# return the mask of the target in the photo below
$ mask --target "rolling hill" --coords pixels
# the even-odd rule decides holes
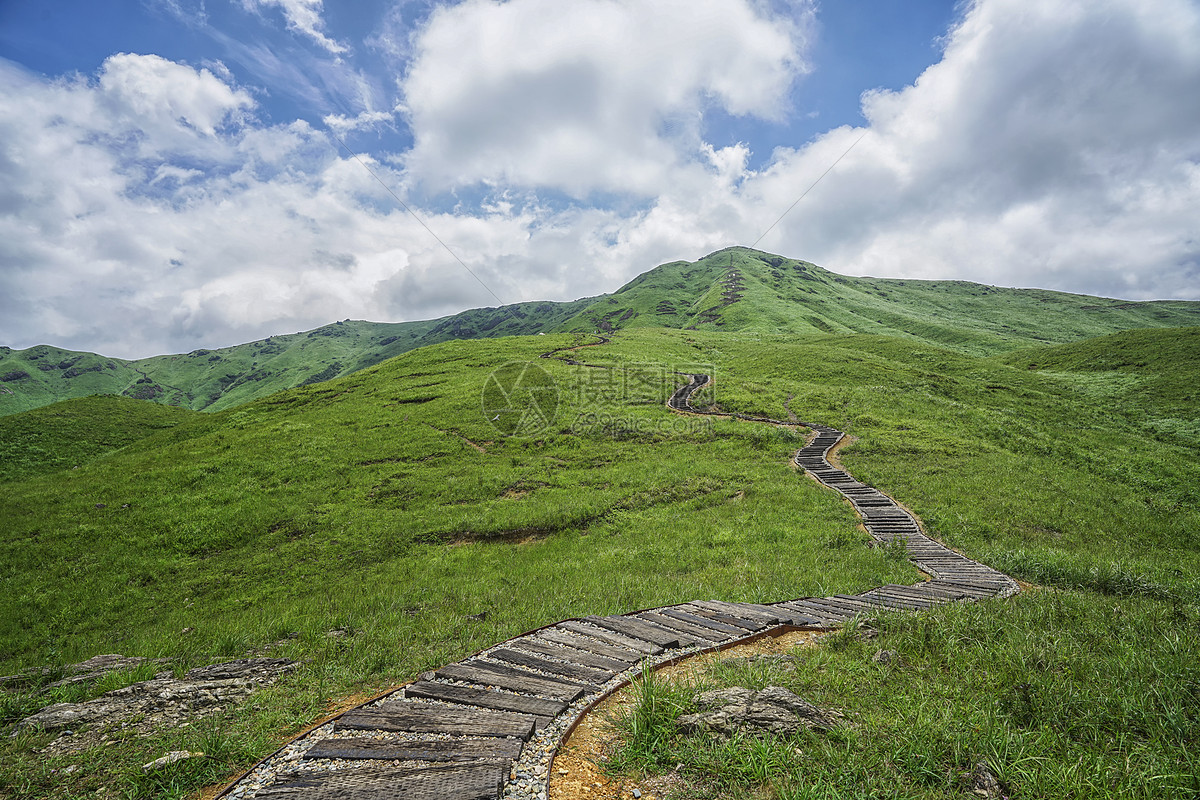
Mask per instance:
[[[1039,344],[1061,344],[1131,329],[1200,325],[1200,302],[1175,301],[1131,302],[1040,290],[1008,289],[957,281],[920,281],[845,277],[808,263],[743,248],[728,248],[694,262],[672,262],[649,270],[610,295],[564,303],[546,301],[472,310],[438,320],[400,323],[377,323],[346,320],[301,333],[281,335],[239,346],[127,361],[43,345],[20,351],[0,347],[0,415],[26,410],[67,398],[109,393],[199,410],[219,411],[285,389],[343,376],[416,348],[449,340],[560,332],[592,333],[644,327],[796,334],[853,333],[892,335],[975,355],[999,353]]]
[[[125,360],[41,345],[19,351],[0,346],[0,415],[32,409],[64,399],[100,394],[113,394],[196,410],[217,411],[291,387],[307,385],[348,374],[416,348],[449,340],[532,334],[557,327],[591,301],[587,299],[568,303],[521,303],[498,308],[475,309],[437,320],[399,323],[380,323],[345,320],[304,332],[281,335],[237,346],[134,360]]]
[[[807,264],[737,249],[651,271],[613,295],[555,311],[558,334],[468,338],[506,325],[540,327],[535,305],[523,320],[495,309],[437,333],[446,339],[343,374],[202,414],[126,398],[86,396],[0,420],[0,452],[10,462],[0,502],[0,674],[65,665],[103,652],[169,658],[177,671],[217,659],[268,654],[302,661],[300,668],[246,705],[147,740],[120,730],[96,753],[45,756],[52,732],[0,736],[0,795],[182,797],[202,783],[185,765],[151,785],[140,765],[174,749],[211,752],[206,775],[235,773],[349,696],[361,698],[550,621],[700,599],[751,601],[854,592],[920,577],[901,554],[872,546],[842,499],[792,470],[790,459],[807,432],[726,418],[679,416],[662,405],[688,370],[701,367],[716,380],[693,401],[718,410],[785,419],[791,414],[845,430],[853,441],[837,455],[851,473],[913,509],[931,537],[1042,589],[962,610],[872,619],[784,673],[761,663],[737,673],[738,680],[782,682],[845,711],[853,726],[831,738],[788,741],[754,774],[729,772],[715,797],[799,797],[789,775],[837,777],[836,796],[962,797],[960,775],[980,752],[1023,797],[1114,796],[1174,797],[1200,794],[1193,744],[1200,732],[1200,482],[1195,303],[1135,303],[969,285],[843,278]],[[547,423],[516,437],[496,426],[487,392],[509,363],[541,368]],[[343,322],[344,335],[300,335],[274,356],[297,359],[326,343],[372,341],[367,323]],[[14,723],[48,696],[0,691],[0,725]],[[92,358],[57,369],[83,380],[122,369]],[[181,377],[201,356],[167,356]],[[699,759],[688,768],[700,776],[726,768]],[[872,660],[880,647],[900,654],[890,666]],[[607,342],[582,333],[607,326]]]

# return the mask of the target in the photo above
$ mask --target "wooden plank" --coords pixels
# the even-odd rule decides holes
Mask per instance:
[[[508,768],[498,764],[486,763],[468,763],[421,766],[390,765],[386,767],[297,772],[280,774],[273,785],[258,790],[254,797],[275,800],[395,800],[498,800]]]
[[[918,599],[883,590],[877,590],[878,595],[890,598],[897,607],[913,609],[924,609],[933,605],[932,601]]]
[[[783,621],[774,607],[757,604],[731,602],[710,600],[711,601],[695,601],[691,604],[707,608],[737,616],[766,625],[773,625]]]
[[[864,610],[868,611],[877,610],[881,604],[877,601],[873,601],[870,599],[857,596],[838,594],[829,598],[843,603],[847,603],[857,605]]]
[[[535,720],[531,715],[465,706],[426,705],[409,702],[394,702],[371,708],[351,710],[336,720],[334,730],[372,730],[419,733],[439,733],[493,737],[514,737],[524,740],[531,736],[535,728]]]
[[[609,671],[596,669],[577,664],[569,664],[550,660],[512,648],[503,647],[488,651],[486,658],[498,660],[575,680],[598,685],[605,683],[615,675],[615,670]]]
[[[819,605],[802,599],[779,604],[780,606],[793,609],[803,614],[815,617],[823,621],[832,622],[839,624],[853,616],[853,612],[831,607],[827,605]]]
[[[614,659],[598,655],[590,651],[574,647],[551,643],[535,636],[526,636],[509,643],[523,649],[614,673],[623,671],[631,666],[637,660]]]
[[[977,599],[994,597],[995,593],[993,589],[989,588],[979,588],[954,584],[937,579],[929,583],[930,586],[946,591],[956,593],[957,598],[964,596]]]
[[[821,628],[828,627],[828,621],[793,608],[789,608],[783,603],[776,603],[772,607],[782,623],[800,627],[817,627]]]
[[[949,593],[934,589],[929,588],[928,584],[920,584],[914,587],[898,586],[891,586],[879,587],[882,589],[903,596],[909,596],[918,599],[928,600],[935,603],[940,602],[945,602],[954,599]]]
[[[647,655],[622,647],[613,644],[602,642],[596,639],[557,628],[549,628],[534,634],[534,638],[557,644],[588,651],[613,660],[626,662],[631,665],[636,663]]]
[[[545,717],[555,717],[567,708],[568,703],[564,701],[523,695],[500,691],[428,681],[418,681],[404,688],[404,694],[406,698],[428,699],[453,702],[497,710],[510,711]]]
[[[835,610],[839,609],[851,616],[868,612],[872,609],[860,605],[846,602],[829,597],[820,597],[818,598],[809,598],[806,602],[819,607],[823,606]]]
[[[866,594],[873,597],[878,597],[885,601],[899,602],[900,600],[925,602],[931,605],[946,602],[951,599],[940,594],[925,593],[917,590],[911,590],[904,588],[881,587]]]
[[[680,609],[699,616],[739,628],[744,634],[758,631],[769,626],[761,622],[745,618],[734,617],[728,613],[716,611],[702,607],[694,603],[690,603],[679,607]]]
[[[976,581],[965,579],[939,576],[935,582],[949,584],[976,593],[980,598],[993,597],[1008,587],[1008,584],[997,581]]]
[[[468,761],[511,761],[520,756],[523,741],[513,738],[460,739],[421,741],[396,741],[372,738],[326,738],[318,741],[303,755],[303,759],[346,759],[445,762]]]
[[[655,611],[648,611],[636,615],[638,619],[671,631],[676,631],[683,637],[689,638],[695,642],[706,643],[715,643],[730,638],[727,634],[688,623]]]
[[[657,655],[663,653],[665,648],[660,645],[634,637],[628,636],[605,626],[587,625],[577,621],[571,620],[561,622],[555,627],[593,637],[612,644],[629,648],[648,655]]]
[[[677,634],[673,634],[649,623],[631,617],[615,616],[599,617],[589,616],[584,619],[597,626],[607,628],[629,637],[651,642],[665,648],[677,648],[687,638]]]
[[[587,691],[584,687],[559,681],[555,681],[530,673],[520,674],[516,671],[503,672],[480,665],[478,661],[447,665],[436,671],[436,677],[448,680],[457,680],[519,692],[525,692],[572,703]]]
[[[914,608],[907,600],[902,600],[892,596],[877,595],[875,590],[864,594],[864,596],[871,596],[892,609],[903,610],[910,610]]]
[[[938,571],[937,580],[985,589],[1001,590],[1007,586],[1007,582],[992,577],[988,575],[975,576],[958,572],[948,572]]]
[[[717,620],[705,614],[696,613],[702,609],[690,609],[685,605],[657,609],[656,613],[674,618],[710,630],[725,634],[729,637],[740,637],[745,636],[747,632],[746,628]]]

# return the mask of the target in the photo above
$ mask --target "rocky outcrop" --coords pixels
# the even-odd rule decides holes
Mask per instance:
[[[196,668],[188,671],[183,678],[175,678],[170,671],[161,672],[152,679],[106,693],[95,699],[77,703],[55,703],[16,723],[12,736],[33,729],[70,731],[73,736],[76,728],[101,723],[105,726],[134,727],[142,733],[180,722],[192,716],[208,716],[242,700],[258,688],[273,682],[282,675],[294,669],[297,664],[292,660],[263,658],[240,660]]]
[[[735,732],[758,732],[778,734],[792,734],[802,729],[827,730],[835,724],[829,715],[786,689],[776,686],[769,686],[759,691],[738,687],[708,691],[696,695],[694,699],[701,711],[682,716],[678,719],[679,730],[685,734],[710,733],[730,738]]]

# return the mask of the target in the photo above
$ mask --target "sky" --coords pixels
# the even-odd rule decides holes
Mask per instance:
[[[1200,0],[461,0],[0,0],[0,344],[20,349],[42,343],[127,358],[226,346],[348,318],[402,322],[531,299],[569,300],[610,291],[655,265],[739,244],[813,262],[842,274],[915,279],[955,279],[1134,299],[1200,299]]]

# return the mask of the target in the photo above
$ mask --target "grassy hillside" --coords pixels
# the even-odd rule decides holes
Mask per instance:
[[[64,399],[100,394],[115,394],[198,410],[219,411],[284,389],[311,384],[348,374],[416,348],[449,340],[532,334],[554,329],[588,303],[589,299],[567,303],[520,303],[498,308],[475,309],[437,320],[399,323],[380,323],[346,320],[305,332],[277,336],[237,346],[128,361],[42,345],[21,351],[0,347],[0,415],[32,409]]]
[[[565,326],[571,331],[613,330],[653,326],[767,333],[863,333],[898,336],[971,354],[999,353],[1033,345],[1068,342],[1129,329],[1200,325],[1200,302],[1131,302],[1042,290],[1002,288],[960,281],[926,281],[845,277],[808,263],[735,246],[714,253],[694,263],[672,262],[639,276],[612,295],[595,301]]]
[[[0,417],[0,483],[79,467],[163,429],[172,427],[189,418],[190,414],[181,409],[109,395],[98,395],[65,401],[24,413]]]
[[[1181,436],[1186,442],[1200,437],[1200,385],[1192,379],[1200,370],[1200,327],[1156,330],[1134,330],[1056,347],[1013,353],[1005,358],[1006,363],[1056,377],[1098,401],[1111,402],[1114,408],[1131,411],[1162,436]]]
[[[239,346],[129,361],[41,346],[22,351],[0,348],[0,415],[31,409],[63,399],[101,393],[117,394],[199,410],[222,410],[286,389],[343,376],[416,348],[445,341],[556,332],[588,333],[652,327],[806,335],[821,333],[862,333],[896,336],[973,355],[1001,353],[1036,345],[1065,343],[1131,329],[1200,325],[1200,302],[1132,302],[1038,290],[1007,289],[959,281],[918,281],[843,277],[809,263],[744,248],[728,248],[694,262],[670,262],[643,273],[614,294],[568,302],[535,302],[466,311],[440,320],[400,323],[376,323],[346,320],[306,332],[276,336]]]
[[[215,414],[193,415],[75,470],[10,482],[0,499],[0,672],[72,661],[102,652],[178,657],[183,665],[275,644],[271,652],[306,661],[295,675],[217,723],[242,754],[230,770],[321,713],[331,698],[391,685],[517,633],[563,618],[704,598],[763,601],[847,591],[917,578],[910,566],[866,544],[845,504],[788,466],[802,434],[745,422],[677,417],[661,406],[683,369],[705,368],[718,379],[700,401],[748,413],[799,417],[838,426],[857,438],[842,457],[853,474],[892,494],[922,516],[933,536],[1028,581],[1057,588],[1028,596],[987,635],[988,657],[1010,668],[922,661],[921,673],[971,685],[985,714],[972,716],[964,698],[925,697],[943,712],[912,718],[893,708],[868,765],[856,767],[916,796],[958,797],[957,787],[920,777],[953,773],[973,754],[959,751],[943,723],[959,714],[978,726],[969,741],[993,749],[1012,772],[1074,775],[1076,794],[1120,772],[1146,796],[1178,796],[1190,743],[1200,735],[1200,675],[1190,666],[1200,662],[1200,438],[1183,429],[1164,436],[1126,393],[1084,387],[1068,371],[1029,369],[1063,356],[1061,350],[1025,351],[1016,362],[940,348],[908,337],[678,330],[631,326],[575,357],[619,368],[611,373],[537,358],[539,352],[573,343],[567,335],[447,342],[408,353],[334,381],[297,388]],[[34,796],[80,796],[122,783],[151,754],[197,746],[197,733],[178,729],[152,742],[122,738],[66,781],[48,771],[66,766],[35,755],[46,738],[28,734],[0,743],[0,784]],[[488,375],[507,361],[533,362],[552,377],[557,390],[553,423],[533,436],[506,437],[492,425]],[[1111,719],[1087,715],[1114,688],[1161,680],[1184,689],[1167,695],[1123,695],[1125,720],[1167,712],[1174,729],[1132,727],[1114,739]],[[1195,363],[1180,356],[1138,357],[1144,381],[1167,369],[1186,386],[1200,382]],[[861,748],[832,748],[821,769],[857,774],[843,762]],[[1117,630],[1169,632],[1170,641],[1128,635],[1115,651],[1102,643]],[[1056,783],[1023,778],[1027,797],[1063,796]],[[847,673],[813,673],[814,689],[835,695]],[[925,737],[920,752],[903,753],[888,729]],[[1079,701],[1057,716],[1038,715],[1061,696]],[[32,699],[7,699],[4,718],[11,721]],[[1092,372],[1093,380],[1120,386],[1122,372]],[[946,626],[962,636],[968,622]],[[331,640],[334,627],[354,635]]]

